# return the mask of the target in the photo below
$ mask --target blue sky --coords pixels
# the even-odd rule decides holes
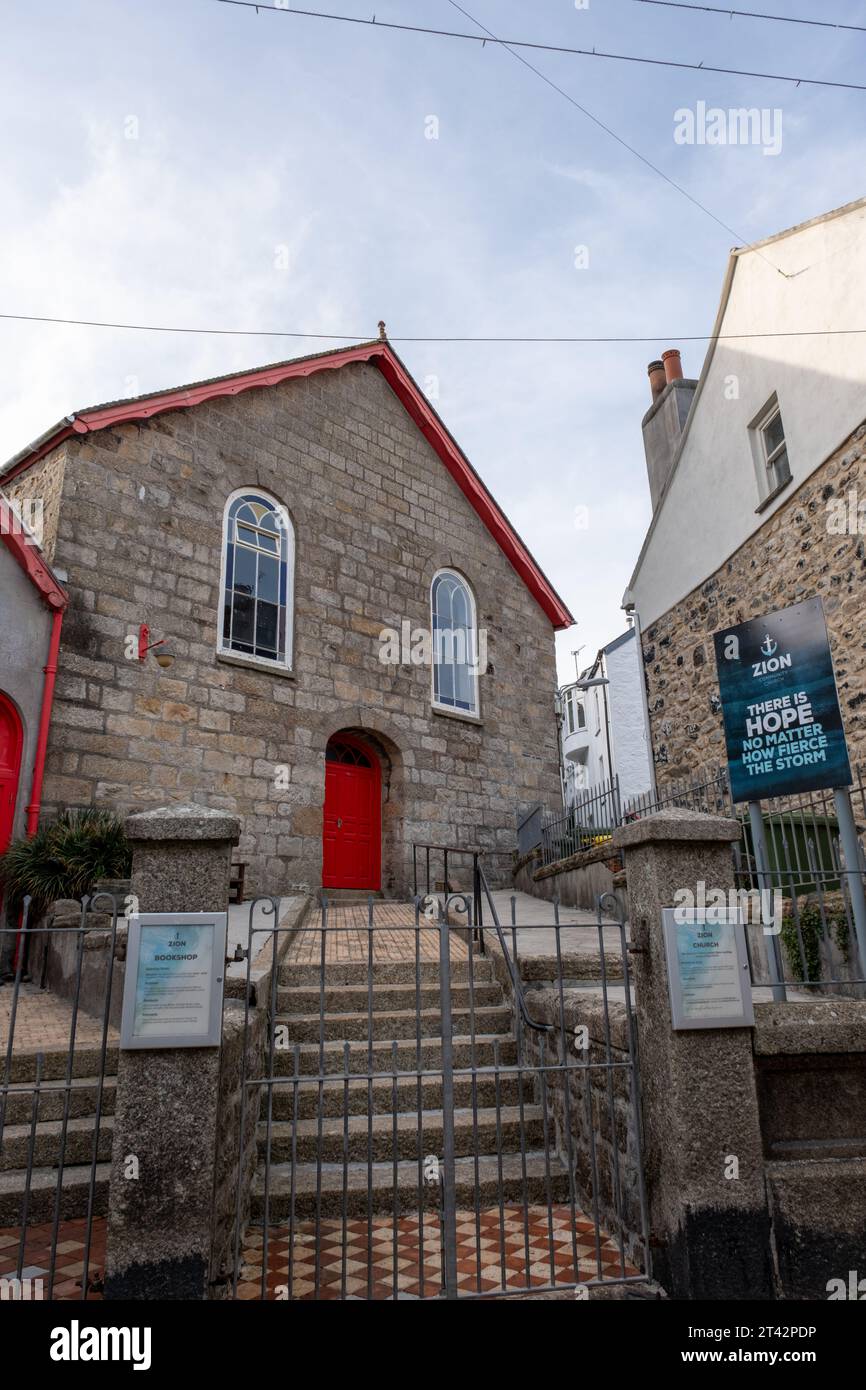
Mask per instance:
[[[374,336],[381,317],[392,336],[509,335],[650,335],[653,343],[563,346],[394,343],[417,380],[438,379],[438,409],[580,622],[558,641],[562,680],[574,671],[570,650],[582,646],[581,665],[624,628],[619,605],[650,515],[639,422],[650,400],[645,365],[681,335],[710,332],[730,246],[760,238],[863,195],[865,94],[550,54],[529,54],[531,61],[739,233],[732,237],[502,49],[192,0],[45,1],[5,5],[1,164],[0,310],[66,317]],[[0,322],[0,458],[5,459],[61,416],[85,405],[294,355],[332,344],[271,338],[195,337]],[[542,1],[468,0],[464,7],[498,35],[853,82],[863,81],[866,36],[671,10],[630,0]],[[674,142],[674,112],[702,100],[713,106],[782,108],[784,144],[776,158],[756,146],[682,146]],[[326,8],[359,16],[473,32],[473,25],[446,0],[334,0]],[[829,0],[817,10],[805,0],[761,2],[753,8],[866,25],[866,4]],[[685,374],[698,375],[705,348],[683,343]],[[589,266],[575,268],[577,246],[588,247]],[[575,527],[576,508],[588,508],[586,529]]]

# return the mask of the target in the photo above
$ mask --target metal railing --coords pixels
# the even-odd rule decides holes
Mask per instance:
[[[674,806],[734,819],[741,825],[741,840],[733,846],[735,884],[741,895],[782,894],[781,938],[784,955],[784,975],[788,985],[862,995],[866,977],[866,963],[858,960],[851,887],[852,875],[866,875],[866,861],[861,844],[858,865],[845,864],[832,789],[763,801],[762,812],[769,863],[763,874],[758,870],[747,806],[733,803],[726,767],[700,769],[691,777],[670,780],[654,793],[645,793],[621,805],[615,778],[563,814],[545,822],[541,847],[545,866],[603,842],[621,825]],[[857,764],[850,792],[860,835],[866,827],[866,768]],[[750,953],[754,984],[770,983],[765,947],[760,947],[760,930],[752,939]]]
[[[542,860],[546,866],[603,843],[612,837],[613,832],[622,822],[622,811],[618,776],[614,776],[582,795],[563,813],[546,819],[542,826]]]
[[[764,800],[761,812],[768,853],[767,870],[759,872],[747,806],[733,803],[726,767],[701,770],[692,778],[671,781],[656,795],[647,794],[630,802],[623,813],[625,822],[674,806],[737,819],[741,827],[741,840],[733,846],[735,881],[741,905],[750,911],[755,932],[747,936],[753,983],[764,986],[771,982],[766,953],[768,939],[761,926],[773,927],[781,937],[785,981],[790,986],[862,995],[866,977],[866,963],[858,960],[851,890],[852,874],[866,874],[862,845],[858,865],[845,865],[832,789]],[[856,765],[850,791],[860,833],[866,825],[866,784],[863,765]],[[769,919],[781,896],[781,925]],[[764,900],[756,907],[763,889]]]
[[[119,986],[117,963],[119,920],[117,897],[106,892],[81,900],[76,922],[45,923],[26,896],[18,911],[7,908],[6,925],[0,924],[0,956],[12,960],[12,979],[0,987],[0,1129],[0,1232],[14,1241],[3,1253],[15,1263],[1,1279],[13,1298],[86,1299],[101,1292],[104,1267],[105,1223],[114,1102],[113,1074],[117,1065]]]

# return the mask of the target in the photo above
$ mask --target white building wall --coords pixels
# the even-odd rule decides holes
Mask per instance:
[[[611,739],[615,771],[620,778],[620,795],[623,805],[651,788],[652,778],[641,685],[642,675],[636,638],[633,631],[627,640],[620,645],[605,650],[605,668],[610,683],[607,688],[610,707]]]
[[[753,249],[734,254],[730,297],[716,331],[723,337],[708,353],[679,458],[656,513],[626,599],[633,600],[643,628],[652,623],[724,563],[866,418],[866,333],[840,334],[838,329],[866,327],[866,199]],[[766,509],[758,512],[759,495],[748,427],[775,391],[785,427],[792,481]],[[832,327],[834,335],[731,339],[731,335],[767,332],[782,335]]]

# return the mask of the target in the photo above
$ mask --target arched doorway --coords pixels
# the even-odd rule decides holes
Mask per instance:
[[[381,885],[381,777],[379,761],[375,751],[356,735],[342,732],[332,736],[327,745],[326,754],[322,884],[324,888],[378,891]]]
[[[0,853],[4,852],[12,837],[19,781],[23,736],[21,720],[15,707],[7,697],[0,691]]]

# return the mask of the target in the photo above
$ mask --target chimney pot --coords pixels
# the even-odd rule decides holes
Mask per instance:
[[[682,379],[683,375],[681,363],[681,354],[679,350],[675,349],[669,349],[662,354],[662,360],[664,368],[666,383]]]
[[[648,374],[650,382],[653,403],[657,400],[667,384],[667,380],[664,363],[659,360],[655,360],[648,365]]]

